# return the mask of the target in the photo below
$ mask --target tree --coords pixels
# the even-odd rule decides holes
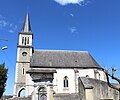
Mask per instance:
[[[1,64],[0,65],[0,99],[3,94],[5,90],[6,83],[8,70],[9,69],[5,68],[5,63]]]
[[[111,74],[106,70],[104,70],[105,73],[107,78],[107,82],[110,87],[119,91],[119,100],[120,100],[120,88],[115,86],[110,83],[109,78],[110,77],[115,80],[120,84],[120,79],[115,76],[114,75],[114,74],[116,70],[113,68],[112,69],[112,74]]]

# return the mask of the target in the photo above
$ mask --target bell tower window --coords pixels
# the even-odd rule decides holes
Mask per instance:
[[[28,36],[27,43],[28,45],[29,43],[29,38]]]
[[[24,37],[22,37],[22,46],[24,43]]]
[[[25,38],[25,46],[26,44],[26,36]]]

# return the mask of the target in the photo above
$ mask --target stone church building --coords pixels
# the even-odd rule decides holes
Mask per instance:
[[[72,99],[60,99],[60,95],[65,96],[65,95],[69,97],[70,98],[69,94],[71,94],[71,98],[78,94],[81,90],[80,90],[82,86],[81,87],[82,83],[85,87],[84,83],[85,83],[85,79],[89,79],[98,80],[102,82],[106,82],[107,81],[104,71],[103,73],[103,68],[98,64],[88,51],[78,51],[58,50],[37,50],[33,48],[35,46],[32,44],[33,38],[33,34],[31,29],[30,22],[28,14],[27,14],[21,31],[19,34],[19,38],[17,47],[17,51],[16,72],[15,76],[14,93],[14,97],[20,97],[22,91],[25,91],[25,96],[31,96],[33,100],[74,100]],[[96,100],[94,99],[86,99],[83,97],[85,99],[74,99],[77,100]],[[85,78],[80,78],[80,77],[84,77]],[[110,99],[108,100],[112,100],[114,99]],[[80,81],[84,81],[84,82],[82,82]]]

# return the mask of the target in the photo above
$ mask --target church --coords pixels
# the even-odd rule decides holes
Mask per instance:
[[[26,97],[31,96],[33,100],[65,100],[63,99],[54,99],[58,97],[57,96],[61,95],[78,94],[81,87],[79,87],[81,82],[81,84],[85,83],[80,81],[79,80],[80,77],[84,77],[80,80],[85,80],[84,78],[86,78],[88,81],[90,78],[95,80],[98,81],[106,82],[107,81],[105,73],[103,72],[103,68],[98,64],[88,51],[84,51],[56,50],[38,50],[34,49],[34,45],[32,43],[33,39],[33,35],[30,23],[30,21],[28,13],[27,13],[22,29],[19,34],[17,49],[16,72],[15,76],[14,93],[14,97],[20,97],[22,91],[25,91],[25,95]],[[94,99],[87,99],[90,100],[96,100]],[[85,99],[79,99],[82,100],[87,100]],[[67,99],[70,100],[74,100],[72,99]]]

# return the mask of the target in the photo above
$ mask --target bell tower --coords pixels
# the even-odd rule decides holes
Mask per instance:
[[[24,23],[24,24],[20,33],[19,34],[19,39],[17,47],[17,53],[16,68],[15,80],[14,89],[14,95],[18,97],[20,97],[20,95],[21,91],[26,90],[26,85],[25,87],[26,81],[26,71],[28,71],[30,67],[30,58],[32,55],[33,48],[32,43],[33,36],[30,24],[29,16],[27,12],[26,17]]]

